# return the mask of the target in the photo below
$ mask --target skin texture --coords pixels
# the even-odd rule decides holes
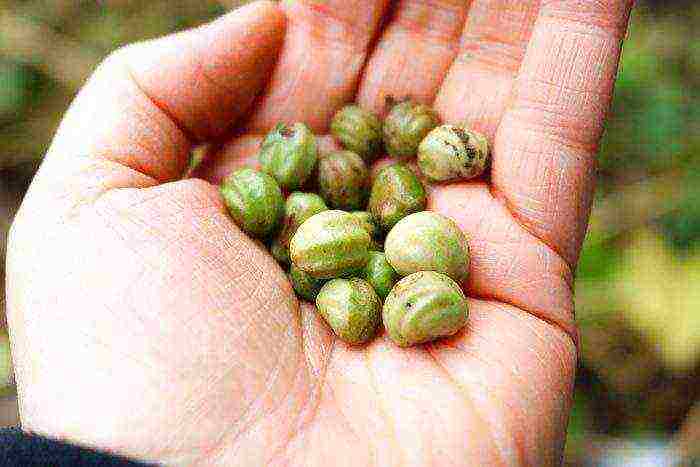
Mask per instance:
[[[198,30],[120,50],[107,59],[77,97],[64,120],[10,232],[7,263],[8,309],[23,428],[171,465],[437,465],[552,465],[560,462],[577,358],[571,284],[587,222],[593,188],[595,158],[631,5],[629,1],[408,0],[394,3],[364,0],[297,1],[280,4],[256,3]],[[433,187],[428,207],[454,218],[471,239],[472,261],[467,286],[471,315],[466,329],[446,341],[404,350],[380,337],[364,348],[350,348],[334,339],[311,306],[298,303],[279,265],[232,224],[214,184],[256,151],[264,135],[279,121],[305,121],[319,134],[327,133],[332,115],[348,101],[381,111],[386,95],[409,96],[435,105],[444,122],[462,122],[486,134],[493,146],[492,180]],[[226,140],[233,126],[239,136],[224,143],[222,151],[208,155],[198,179],[179,181],[193,143],[206,139]]]
[[[439,273],[427,271],[412,274],[399,281],[386,299],[382,313],[384,325],[390,338],[398,345],[404,347],[432,341],[444,337],[454,335],[466,325],[469,314],[467,300],[459,285],[448,277]]]

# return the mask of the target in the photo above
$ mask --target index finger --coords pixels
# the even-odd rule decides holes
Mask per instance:
[[[279,121],[302,121],[319,133],[326,131],[334,113],[347,102],[353,99],[366,58],[372,46],[372,41],[388,8],[389,0],[285,0],[280,4],[287,16],[287,32],[278,62],[270,78],[270,83],[245,127],[249,132],[265,133]]]

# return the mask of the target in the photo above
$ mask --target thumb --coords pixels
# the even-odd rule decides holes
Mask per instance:
[[[258,93],[262,90],[272,69],[284,37],[285,17],[272,1],[258,1],[241,8],[205,26],[155,40],[136,44],[117,50],[103,62],[72,104],[61,125],[46,159],[51,168],[73,164],[72,158],[88,155],[94,159],[116,163],[162,182],[179,178],[184,171],[192,144],[220,137],[249,109]],[[52,171],[47,167],[42,169],[41,179],[52,178]]]

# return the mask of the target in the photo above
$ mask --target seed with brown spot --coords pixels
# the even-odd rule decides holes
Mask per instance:
[[[490,156],[488,141],[484,135],[456,125],[443,125],[432,130],[421,143],[418,150],[418,164],[422,172],[429,180],[436,182],[471,179],[482,175],[489,164]]]

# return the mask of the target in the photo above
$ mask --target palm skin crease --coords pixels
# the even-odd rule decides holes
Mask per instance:
[[[576,333],[573,317],[572,281],[591,205],[597,150],[632,1],[440,0],[299,0],[280,3],[255,2],[199,29],[121,49],[106,59],[70,106],[13,226],[8,253],[8,306],[23,425],[24,429],[170,465],[557,465],[561,460],[576,363]],[[472,314],[467,329],[450,339],[408,350],[392,346],[384,336],[364,348],[351,348],[333,339],[310,305],[298,303],[281,269],[258,244],[244,236],[228,218],[215,184],[234,167],[252,163],[262,134],[279,121],[305,121],[319,134],[325,134],[334,111],[350,100],[381,113],[386,96],[410,96],[434,106],[446,122],[463,121],[488,135],[495,152],[490,180],[432,187],[429,208],[454,218],[469,236],[473,261],[467,289]],[[192,144],[210,140],[225,141],[191,179],[181,180]]]

